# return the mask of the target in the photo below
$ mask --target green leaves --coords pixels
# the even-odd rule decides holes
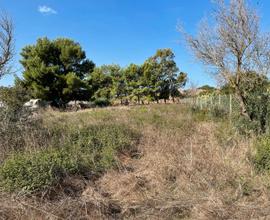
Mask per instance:
[[[0,98],[1,102],[11,110],[16,111],[20,109],[23,105],[24,103],[30,99],[30,93],[29,89],[27,89],[23,81],[18,78],[15,78],[15,85],[12,87],[0,87]]]
[[[132,150],[135,147],[134,142],[139,138],[139,134],[123,124],[107,124],[102,123],[85,127],[70,127],[61,128],[60,132],[65,134],[67,139],[61,142],[62,146],[56,146],[29,152],[14,152],[14,154],[5,160],[0,169],[0,187],[2,187],[7,191],[19,191],[32,192],[42,190],[55,185],[60,184],[62,179],[69,175],[74,175],[89,176],[103,172],[115,166],[118,160],[117,156],[120,152]]]
[[[57,103],[61,101],[67,101],[75,99],[76,100],[84,98],[90,93],[89,88],[84,80],[86,75],[93,70],[94,66],[95,66],[93,62],[87,59],[85,53],[79,44],[69,39],[61,38],[51,41],[47,38],[42,38],[37,40],[37,44],[30,46],[26,46],[21,53],[22,58],[21,63],[24,68],[23,76],[25,82],[33,91],[32,95],[36,98],[40,98]]]
[[[179,92],[177,92],[179,88],[185,86],[187,79],[187,75],[184,73],[177,74],[179,70],[174,60],[175,56],[171,49],[161,49],[156,52],[155,56],[150,57],[143,65],[144,79],[146,84],[149,85],[152,95],[155,100],[164,99],[168,99],[171,97],[173,98],[179,96]]]
[[[174,54],[171,49],[161,49],[157,51],[155,55],[146,60],[143,65],[131,64],[125,68],[122,68],[118,65],[104,65],[95,68],[94,63],[86,58],[85,53],[79,44],[69,39],[61,38],[52,41],[47,38],[40,38],[35,45],[27,46],[21,51],[22,58],[21,62],[24,68],[23,76],[25,84],[31,91],[34,98],[40,98],[52,102],[56,105],[73,100],[89,100],[104,103],[109,103],[116,100],[121,100],[121,104],[133,101],[139,104],[145,101],[158,101],[162,99],[166,100],[180,95],[178,90],[185,85],[188,76],[184,73],[178,73],[179,70],[174,59]]]

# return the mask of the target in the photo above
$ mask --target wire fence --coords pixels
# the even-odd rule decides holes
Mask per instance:
[[[209,110],[216,108],[221,109],[228,113],[230,115],[231,115],[235,112],[239,111],[239,104],[237,98],[233,95],[231,94],[227,95],[223,95],[219,94],[217,95],[206,95],[188,98],[182,99],[181,102],[183,104],[194,106],[201,109],[201,110],[206,109],[211,109]]]

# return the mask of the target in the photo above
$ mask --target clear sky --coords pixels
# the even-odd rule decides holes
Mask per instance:
[[[35,43],[38,38],[48,36],[51,40],[60,37],[66,37],[71,38],[80,43],[87,54],[87,57],[92,60],[98,65],[115,63],[125,66],[131,63],[142,64],[144,60],[154,54],[157,49],[162,48],[172,48],[175,53],[177,64],[181,71],[187,72],[191,82],[197,85],[202,85],[206,84],[215,85],[215,81],[206,73],[205,68],[196,61],[180,40],[182,38],[176,29],[178,21],[184,24],[186,30],[190,33],[195,33],[197,25],[201,18],[208,15],[213,7],[210,0],[0,0],[0,8],[12,15],[15,25],[16,49],[16,56],[13,64],[19,69],[17,75],[21,76],[22,69],[19,64],[20,52],[24,46]],[[261,16],[263,29],[269,30],[270,26],[270,0],[250,0],[251,3],[257,6]],[[7,76],[0,80],[0,85],[12,85],[13,81],[13,76]]]

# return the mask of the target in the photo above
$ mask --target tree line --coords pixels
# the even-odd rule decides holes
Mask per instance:
[[[18,90],[26,92],[30,97],[43,99],[51,102],[57,106],[63,105],[71,100],[88,100],[102,104],[109,104],[116,100],[123,104],[132,102],[143,103],[150,101],[168,100],[170,98],[174,99],[180,95],[179,90],[187,82],[187,74],[180,72],[174,60],[174,55],[171,49],[160,49],[141,65],[131,64],[124,68],[117,65],[105,65],[97,68],[93,62],[89,60],[80,45],[72,40],[62,38],[54,40],[43,38],[37,41],[35,45],[26,46],[21,52],[23,69],[23,80],[16,79],[15,88],[18,84],[22,89],[15,89],[15,94]],[[210,70],[222,84],[227,86],[231,92],[235,93],[240,107],[239,113],[249,123],[253,124],[265,117],[265,112],[270,112],[268,104],[270,99],[268,85],[268,75],[270,71],[270,35],[261,31],[260,26],[260,20],[256,10],[248,5],[245,0],[230,0],[229,2],[223,1],[216,1],[214,13],[209,17],[210,21],[201,22],[198,30],[198,34],[194,36],[187,33],[180,27],[181,33],[196,58]],[[1,35],[0,40],[0,77],[8,71],[9,64],[13,54],[13,33],[12,22],[5,17],[0,20]],[[264,123],[259,122],[261,131],[265,131]]]
[[[131,64],[126,67],[122,67],[116,64],[104,65],[97,67],[94,62],[88,59],[85,52],[79,44],[70,39],[62,38],[51,40],[47,38],[42,38],[37,40],[36,44],[27,46],[22,49],[20,61],[23,67],[23,79],[15,79],[15,87],[23,87],[28,94],[28,97],[49,101],[55,106],[60,106],[64,105],[70,101],[83,100],[91,101],[99,105],[108,105],[112,103],[127,104],[132,103],[142,104],[152,102],[159,102],[162,98],[165,102],[171,98],[173,101],[182,94],[178,91],[187,83],[187,74],[180,71],[175,62],[175,55],[171,49],[159,49],[154,55],[150,57],[141,65]]]

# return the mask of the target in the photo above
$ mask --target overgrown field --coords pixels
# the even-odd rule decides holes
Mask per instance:
[[[52,111],[46,111],[34,116],[30,122],[18,122],[1,124],[0,187],[0,219],[143,219],[270,219],[270,179],[268,173],[270,169],[270,139],[264,136],[259,139],[252,135],[239,134],[230,121],[226,118],[177,104],[109,108],[88,110],[68,113]]]

